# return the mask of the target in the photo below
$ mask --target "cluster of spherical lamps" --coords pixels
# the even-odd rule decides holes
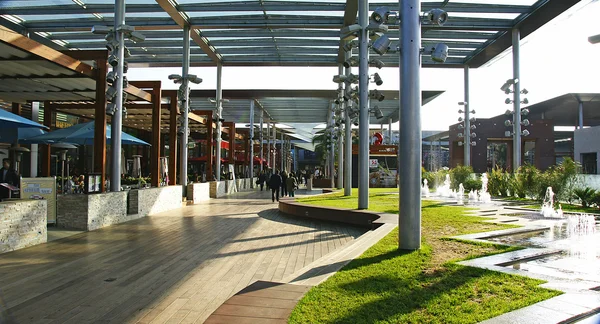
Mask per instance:
[[[505,126],[510,129],[505,131],[505,137],[512,137],[518,132],[522,136],[530,136],[530,131],[524,128],[530,126],[530,121],[525,118],[529,113],[529,109],[525,108],[521,108],[519,113],[512,110],[507,109],[505,113],[506,116],[512,116],[512,118],[505,120]],[[508,79],[505,83],[500,89],[507,95],[515,92],[510,88],[520,81],[517,79]],[[530,103],[527,98],[523,98],[520,103],[525,105]],[[507,98],[505,100],[505,104],[513,104],[514,100]],[[526,89],[522,89],[519,94],[528,95],[528,90]]]
[[[462,115],[458,119],[459,124],[458,125],[459,133],[456,135],[461,139],[458,143],[459,146],[468,145],[472,146],[476,146],[476,142],[472,139],[475,139],[477,135],[474,131],[478,128],[473,124],[476,120],[476,118],[469,115],[475,114],[475,110],[468,110],[468,102],[459,102],[458,105],[465,106],[465,110],[459,108],[458,113]]]

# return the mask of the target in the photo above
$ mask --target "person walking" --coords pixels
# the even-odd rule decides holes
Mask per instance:
[[[276,170],[269,180],[268,184],[271,189],[272,193],[272,201],[275,202],[275,198],[278,202],[279,200],[279,189],[282,184],[282,180],[280,174],[279,176],[279,171]]]
[[[263,191],[263,188],[265,183],[267,179],[266,180],[266,175],[264,171],[260,171],[258,178],[258,183],[260,187],[260,190]]]
[[[294,192],[298,184],[297,185],[297,180],[293,172],[292,171],[286,181],[287,192],[288,192],[289,197],[293,197],[295,196]]]
[[[286,185],[288,177],[287,173],[284,171],[282,171],[281,176],[282,181],[281,186],[281,197],[283,197],[287,196],[287,189]]]

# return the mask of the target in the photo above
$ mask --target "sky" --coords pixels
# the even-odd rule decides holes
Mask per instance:
[[[521,89],[526,88],[530,93],[521,97],[528,99],[530,105],[568,93],[577,92],[600,92],[600,44],[593,45],[588,42],[588,37],[600,33],[600,0],[582,0],[581,3],[572,8],[521,41]],[[223,66],[222,89],[336,89],[338,85],[332,82],[333,75],[337,74],[337,67],[231,67]],[[464,69],[440,69],[424,68],[421,74],[421,90],[443,90],[444,94],[422,107],[422,130],[447,130],[451,124],[457,123],[459,107],[457,103],[464,100]],[[476,110],[476,118],[487,118],[501,114],[508,108],[513,107],[503,103],[507,96],[500,89],[506,80],[512,78],[512,50],[508,49],[491,62],[477,69],[470,69],[470,109]],[[166,78],[170,74],[181,74],[181,68],[131,68],[128,73],[129,80],[144,79],[162,80],[164,89],[174,89],[178,87]],[[204,81],[199,85],[192,85],[192,89],[216,89],[216,67],[191,67],[189,73],[199,75]],[[399,77],[398,68],[384,68],[377,71],[385,82],[377,89],[388,90],[395,90],[399,88]]]

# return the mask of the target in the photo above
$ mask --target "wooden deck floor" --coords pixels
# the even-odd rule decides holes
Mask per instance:
[[[34,247],[0,255],[0,323],[201,323],[227,299],[256,280],[278,281],[315,260],[339,248],[363,233],[361,229],[340,225],[293,218],[281,215],[265,193],[244,193],[225,199],[216,200],[74,236]]]

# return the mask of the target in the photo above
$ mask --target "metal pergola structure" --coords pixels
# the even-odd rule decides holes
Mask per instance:
[[[96,0],[44,0],[36,1],[6,0],[0,3],[0,25],[32,38],[40,43],[62,51],[95,50],[105,48],[104,36],[91,34],[90,30],[94,25],[115,26],[125,23],[146,34],[146,41],[141,43],[126,42],[133,56],[127,60],[131,67],[183,67],[182,88],[187,93],[188,66],[217,66],[217,87],[212,110],[216,110],[217,152],[219,157],[224,98],[221,86],[222,67],[231,66],[325,66],[338,67],[339,74],[349,75],[350,69],[343,70],[342,64],[353,54],[344,50],[347,40],[340,38],[340,28],[358,25],[359,96],[359,208],[368,208],[368,125],[370,118],[368,61],[370,53],[375,55],[368,38],[380,36],[369,32],[369,13],[379,7],[386,6],[397,13],[399,21],[387,24],[392,49],[401,48],[401,55],[391,53],[378,58],[388,67],[400,67],[401,90],[397,97],[400,123],[400,157],[405,174],[400,179],[400,248],[417,250],[420,246],[420,177],[421,151],[421,110],[420,67],[463,68],[465,73],[465,152],[468,159],[469,135],[468,68],[478,68],[511,47],[513,51],[514,117],[514,142],[520,143],[520,101],[519,46],[521,40],[581,0],[495,0],[477,2],[470,0],[419,1],[415,0],[389,1],[350,0],[326,1],[267,1],[129,0]],[[444,43],[448,49],[444,63],[437,63],[422,50],[436,43]],[[423,22],[424,13],[436,8],[445,11],[450,18],[445,24],[427,24]],[[255,109],[254,99],[249,106],[251,122],[256,111],[275,115],[289,103],[285,100],[267,109]],[[333,126],[334,104],[328,103],[323,121]],[[281,113],[278,122],[297,121],[299,116]],[[123,51],[119,46],[119,62],[115,68],[122,71]],[[310,110],[298,105],[295,110],[312,114]],[[346,108],[345,125],[348,130],[350,116]],[[183,111],[187,115],[188,100],[185,94]],[[114,33],[122,43],[124,32],[119,31]],[[181,145],[187,142],[185,125]],[[520,145],[515,145],[515,157],[519,156]],[[116,113],[120,116],[122,106],[118,102]],[[216,170],[220,169],[220,158],[216,159]]]
[[[181,66],[183,59],[183,35],[181,28],[185,25],[191,26],[191,66],[214,66],[218,62],[225,66],[336,66],[343,61],[343,52],[340,48],[339,28],[356,23],[359,0],[318,1],[261,1],[128,0],[126,10],[126,23],[145,33],[146,42],[128,45],[133,55],[128,62],[142,66]],[[438,8],[445,9],[451,18],[442,28],[421,27],[423,45],[443,41],[449,46],[449,59],[441,65],[424,56],[423,67],[462,67],[466,65],[476,69],[511,46],[510,30],[519,25],[523,38],[579,1],[577,0],[534,0],[512,1],[508,4],[502,1],[446,1],[422,2],[422,11]],[[0,3],[0,24],[29,36],[46,45],[59,49],[83,50],[104,48],[104,36],[90,33],[93,25],[113,26],[114,20],[114,0],[41,0],[37,1],[5,0]],[[374,1],[368,5],[371,11],[383,5],[397,11],[398,1]],[[389,66],[398,66],[398,59],[393,54],[381,58]],[[398,33],[388,33],[393,42],[398,42]],[[398,25],[390,25],[390,30],[397,29]]]

